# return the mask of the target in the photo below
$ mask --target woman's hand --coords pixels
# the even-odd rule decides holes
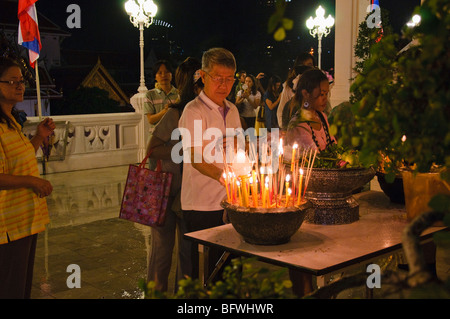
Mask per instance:
[[[38,150],[40,146],[44,143],[45,139],[47,138],[53,133],[56,126],[52,119],[51,118],[47,118],[40,122],[37,127],[35,136],[31,139],[31,142],[36,152]]]
[[[38,124],[36,132],[36,135],[44,139],[51,135],[55,129],[56,127],[55,123],[54,122],[51,118],[47,118],[42,121],[42,122]]]
[[[38,177],[32,176],[28,176],[30,186],[37,195],[42,198],[43,197],[49,196],[52,192],[53,188],[50,182],[44,179]]]
[[[0,174],[0,190],[4,190],[17,189],[23,188],[32,189],[35,194],[42,198],[48,196],[53,192],[53,188],[50,182],[42,178],[30,175],[20,175]]]

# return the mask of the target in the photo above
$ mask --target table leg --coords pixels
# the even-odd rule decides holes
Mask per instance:
[[[198,246],[199,258],[199,277],[201,281],[203,286],[206,286],[208,280],[207,280],[209,276],[209,261],[208,263],[209,257],[209,247],[204,245],[199,244]]]
[[[217,274],[224,264],[231,253],[229,252],[224,252],[216,264],[214,269],[210,276],[209,277],[204,284],[204,286],[208,285]]]
[[[331,274],[326,274],[321,276],[317,276],[315,277],[316,281],[316,289],[323,287],[329,283],[331,279],[332,274],[330,273]]]
[[[224,264],[231,253],[229,252],[224,252],[216,264],[213,272],[209,275],[209,247],[204,245],[198,244],[199,258],[199,277],[201,280],[203,286],[206,287],[213,279]]]

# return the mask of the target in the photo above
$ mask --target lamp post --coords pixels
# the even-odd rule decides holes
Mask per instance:
[[[128,0],[125,4],[125,9],[130,18],[131,23],[140,30],[140,85],[136,94],[131,97],[130,102],[135,110],[136,114],[139,114],[141,118],[138,127],[138,131],[136,136],[138,147],[137,157],[136,162],[140,162],[146,157],[146,147],[147,145],[146,136],[148,136],[149,124],[144,113],[144,105],[146,98],[147,89],[145,85],[144,64],[144,38],[143,33],[144,27],[148,27],[153,23],[153,19],[157,11],[157,7],[152,0]]]
[[[125,9],[130,18],[131,23],[136,27],[139,28],[140,34],[140,85],[138,89],[138,93],[143,93],[147,91],[145,84],[144,65],[144,37],[143,35],[144,27],[149,27],[153,23],[153,19],[157,12],[157,7],[152,0],[128,0],[125,4]]]
[[[310,32],[311,36],[316,37],[317,34],[318,42],[318,68],[321,69],[321,59],[322,47],[321,40],[322,42],[322,37],[326,37],[330,32],[331,28],[334,24],[334,18],[330,15],[325,19],[325,11],[320,5],[316,11],[316,18],[311,17],[306,21],[306,25]]]

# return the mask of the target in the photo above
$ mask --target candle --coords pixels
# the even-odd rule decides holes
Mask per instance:
[[[285,185],[286,189],[286,195],[289,187],[290,177],[290,175],[288,175],[290,174],[286,175],[286,180],[285,184],[286,186]]]
[[[254,169],[252,172],[252,189],[253,203],[255,208],[258,207],[257,192],[257,182],[256,173]]]
[[[270,204],[271,204],[270,191],[270,180],[269,176],[266,176],[265,179],[265,186],[267,193],[266,201]]]
[[[264,199],[264,207],[267,208],[268,208],[268,198],[269,186],[267,182],[265,184]]]
[[[298,148],[298,144],[294,144],[293,147],[292,153],[291,166],[291,171],[294,172],[295,156],[296,158],[295,152],[296,154],[296,149]]]
[[[241,184],[242,192],[242,206],[247,207],[249,202],[248,190],[247,185],[248,176],[242,176],[240,177],[242,182]]]
[[[264,167],[260,167],[260,174],[261,176],[260,181],[261,195],[263,194],[264,190]]]
[[[298,196],[297,205],[300,205],[301,203],[301,198],[302,186],[303,174],[303,170],[301,169],[299,170],[300,174],[298,188]]]
[[[227,197],[227,201],[230,203],[231,203],[230,200],[230,195],[228,181],[227,175],[224,171],[223,176],[226,188]]]
[[[288,207],[289,199],[290,201],[290,196],[292,192],[292,191],[291,188],[287,189],[286,198],[285,208],[286,207]]]
[[[238,199],[237,188],[235,175],[236,174],[232,173],[232,180],[234,201]]]
[[[266,192],[265,187],[261,189],[262,205],[262,207],[265,207]]]
[[[242,203],[242,198],[241,183],[238,181],[236,181],[237,186],[239,195],[239,206],[243,206]]]
[[[283,150],[283,140],[281,137],[280,142],[278,147],[279,157],[279,165],[278,170],[280,169],[282,164]]]

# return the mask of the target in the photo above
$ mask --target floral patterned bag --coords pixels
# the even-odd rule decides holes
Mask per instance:
[[[129,169],[121,206],[119,218],[154,227],[164,225],[172,178],[172,172],[161,172],[161,161],[158,159],[156,171],[144,167],[151,153],[151,151],[139,165],[129,165]]]

